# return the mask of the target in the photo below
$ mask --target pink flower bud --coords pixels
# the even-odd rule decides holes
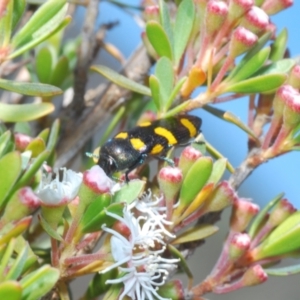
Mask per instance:
[[[256,44],[258,38],[255,34],[248,30],[243,27],[238,27],[233,33],[233,34],[230,41],[229,52],[231,57],[237,57],[251,48]]]
[[[238,200],[234,202],[230,221],[230,226],[232,231],[235,232],[242,232],[245,230],[252,219],[258,212],[259,210],[259,206],[245,199],[238,199]]]
[[[266,0],[263,4],[261,8],[269,15],[273,15],[293,5],[293,0]]]
[[[261,32],[266,30],[269,23],[269,17],[261,8],[254,6],[246,13],[241,25],[242,26],[248,29],[252,32],[257,34]]]
[[[15,133],[14,136],[16,148],[17,150],[24,151],[28,145],[33,139],[33,138],[27,135],[20,133]]]
[[[84,172],[83,175],[83,184],[95,193],[98,194],[108,193],[112,187],[113,186],[113,182],[105,173],[102,168],[101,169],[98,165],[94,165],[91,169]]]
[[[160,19],[159,14],[159,9],[158,5],[150,5],[152,6],[147,6],[144,11],[144,15],[145,21],[149,21],[153,20],[159,22]]]
[[[248,286],[252,286],[260,284],[264,282],[268,279],[268,277],[266,273],[260,265],[255,265],[251,267],[245,272],[245,273],[242,278],[243,285],[244,287]]]
[[[207,3],[205,18],[206,30],[206,31],[208,35],[212,34],[219,30],[223,23],[228,13],[228,6],[225,2],[212,0]]]
[[[229,244],[229,250],[228,254],[231,260],[235,260],[242,256],[249,248],[250,246],[251,240],[248,234],[244,233],[236,233],[232,238]]]
[[[274,209],[270,214],[269,218],[267,222],[270,225],[274,228],[276,226],[280,224],[284,221],[297,210],[296,209],[287,199],[281,199],[277,204]]]
[[[19,198],[22,204],[28,207],[30,210],[34,210],[39,207],[41,202],[40,200],[34,193],[30,187],[23,187],[19,192]]]
[[[148,110],[144,112],[139,119],[137,123],[139,126],[143,126],[144,125],[148,123],[146,122],[154,122],[152,121],[156,120],[157,116],[153,111],[149,110]]]
[[[300,89],[300,65],[295,65],[292,70],[288,79],[288,84],[292,86],[293,88]]]
[[[191,146],[187,146],[189,147],[184,148],[179,159],[178,167],[182,170],[183,176],[185,176],[187,172],[198,158],[202,156],[202,153],[198,150]]]
[[[231,21],[235,20],[239,18],[244,14],[254,5],[254,1],[252,0],[230,0],[229,3],[229,12],[228,17],[230,21]]]

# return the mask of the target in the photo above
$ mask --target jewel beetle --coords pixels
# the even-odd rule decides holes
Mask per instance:
[[[127,183],[129,181],[128,174],[134,169],[145,162],[147,159],[152,157],[160,160],[164,160],[173,165],[173,161],[166,158],[166,154],[171,147],[183,145],[187,144],[199,134],[202,121],[199,117],[188,115],[178,115],[169,118],[161,119],[151,122],[145,122],[127,131],[122,131],[118,133],[111,139],[106,142],[100,149],[99,154],[98,165],[104,170],[107,175],[111,177],[114,172],[120,171],[125,172],[125,177]]]

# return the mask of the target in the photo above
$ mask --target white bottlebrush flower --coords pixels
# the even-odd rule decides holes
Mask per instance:
[[[118,232],[104,225],[102,229],[112,235],[110,242],[112,255],[115,261],[115,263],[105,269],[100,273],[105,273],[112,269],[118,267],[119,271],[122,276],[116,279],[111,279],[106,281],[107,284],[113,284],[124,283],[124,289],[118,299],[122,300],[126,295],[137,300],[152,300],[156,299],[163,300],[167,300],[157,293],[158,288],[166,283],[169,272],[177,268],[178,259],[163,258],[161,255],[164,253],[166,246],[164,241],[165,237],[174,237],[171,233],[166,230],[164,226],[170,223],[165,220],[165,215],[159,213],[165,211],[165,208],[157,206],[161,199],[156,198],[156,201],[149,201],[152,193],[148,193],[143,200],[138,200],[129,205],[126,205],[123,211],[123,218],[113,213],[107,212],[107,215],[112,217],[124,224],[129,230],[130,234],[126,237],[122,235]],[[137,213],[137,217],[134,215],[133,211]]]
[[[71,170],[67,170],[66,168],[61,168],[60,171],[61,172],[57,171],[53,180],[53,173],[49,173],[47,174],[43,173],[41,182],[36,193],[41,200],[45,205],[52,206],[59,206],[67,203],[73,200],[77,196],[82,180],[82,173],[77,173]]]

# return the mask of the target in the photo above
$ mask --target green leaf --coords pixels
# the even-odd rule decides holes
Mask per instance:
[[[26,5],[25,0],[13,0],[14,3],[13,8],[14,6],[13,12],[12,29],[16,29],[15,28],[22,16],[24,12]]]
[[[184,110],[189,103],[186,101],[176,106],[167,112],[163,115],[164,117],[165,118],[173,116],[178,114],[184,111]]]
[[[43,35],[51,30],[53,26],[61,22],[65,15],[67,9],[66,0],[49,0],[39,8],[30,19],[15,35],[12,41],[13,48],[19,47],[27,43],[35,37],[41,34],[42,31]]]
[[[47,143],[47,147],[46,147],[49,152],[51,152],[53,151],[58,140],[59,134],[60,125],[60,121],[61,120],[57,119],[53,122],[51,129],[49,138]]]
[[[188,172],[183,182],[182,187],[180,193],[180,202],[179,206],[182,205],[188,205],[192,202],[199,192],[204,186],[211,175],[213,167],[213,163],[211,157],[200,157],[193,165]],[[197,178],[197,180],[194,179]]]
[[[62,94],[63,91],[60,89],[51,85],[38,83],[28,82],[20,82],[2,79],[0,79],[0,88],[11,91],[17,93],[31,96],[35,96],[46,97],[50,96],[52,97],[57,95]]]
[[[22,300],[34,300],[38,299],[48,293],[55,285],[59,278],[59,270],[51,267],[47,265],[44,265],[37,270],[32,272],[20,280],[23,290],[22,296]]]
[[[21,157],[19,152],[15,151],[16,152],[11,152],[7,154],[0,159],[0,183],[1,181],[0,188],[0,206],[1,208],[4,203],[4,202],[9,194],[12,190],[21,172]]]
[[[161,23],[167,35],[172,49],[174,49],[174,43],[173,30],[170,17],[170,13],[169,8],[165,1],[163,0],[159,0],[159,4],[160,18]]]
[[[163,111],[167,111],[166,104],[172,92],[172,89],[174,84],[175,76],[173,68],[172,63],[167,57],[161,57],[158,61],[156,65],[155,72],[155,74],[159,82],[159,89],[161,97],[161,106],[160,106]]]
[[[174,29],[174,61],[176,66],[178,66],[180,62],[183,53],[187,45],[193,26],[195,15],[195,10],[194,5],[192,0],[183,0],[180,4],[177,11]]]
[[[186,76],[181,78],[180,78],[176,84],[169,97],[165,104],[165,109],[167,110],[172,106],[173,102],[178,95],[180,91],[181,88],[185,82],[187,78]]]
[[[158,79],[155,75],[151,75],[149,79],[149,86],[151,91],[151,95],[153,99],[153,101],[155,105],[158,112],[160,112],[162,105],[160,89],[160,83]]]
[[[272,44],[271,49],[270,60],[274,62],[283,59],[286,51],[287,41],[288,37],[288,33],[286,28],[284,28],[277,36],[274,43]]]
[[[5,8],[1,6],[1,13],[4,15],[1,15],[0,22],[0,47],[3,48],[7,47],[9,44],[12,30],[13,10],[14,1],[8,1]],[[3,1],[2,4],[3,6]]]
[[[50,153],[49,151],[45,151],[41,153],[40,153],[33,162],[30,166],[18,181],[16,185],[14,187],[14,192],[20,188],[28,184],[35,174],[38,171],[45,161],[47,161],[48,157],[49,157]]]
[[[7,131],[1,135],[0,138],[0,158],[4,156],[8,151],[11,145],[12,141],[12,136],[11,131]]]
[[[212,235],[218,231],[218,227],[213,225],[207,224],[201,224],[187,230],[181,234],[176,237],[171,243],[174,244],[179,244],[196,241],[207,238],[207,237]]]
[[[50,83],[50,79],[52,72],[55,56],[53,49],[49,46],[48,47],[44,47],[39,50],[36,55],[35,66],[36,74],[38,78],[41,83]]]
[[[70,75],[69,62],[67,57],[65,56],[61,56],[55,66],[51,75],[50,84],[51,84],[55,86],[62,87],[63,84],[66,78]]]
[[[170,42],[167,35],[164,30],[163,28],[158,22],[154,21],[149,21],[146,25],[146,30],[147,36],[151,44],[159,56],[165,56],[171,60],[172,61],[173,59],[172,50]]]
[[[107,211],[108,212],[121,216],[123,215],[124,204],[122,203],[113,203],[104,210],[96,212],[98,213],[93,216],[93,219],[89,221],[85,216],[85,219],[81,222],[80,227],[81,225],[81,230],[83,233],[87,233],[91,232],[98,231],[100,230],[102,225],[106,224],[107,227],[111,227],[117,220],[114,218],[107,215]],[[90,210],[88,214],[90,215]]]
[[[284,195],[284,193],[282,193],[278,195],[267,204],[257,215],[251,225],[251,226],[248,231],[248,235],[252,238],[255,236],[258,230],[261,226],[262,222],[264,222],[265,218],[265,217],[269,211],[270,210],[281,200]]]
[[[46,149],[46,147],[45,143],[42,138],[36,137],[28,144],[25,150],[26,151],[31,151],[31,157],[35,158],[36,157],[42,152]]]
[[[96,65],[89,68],[93,71],[95,71],[102,75],[114,83],[120,86],[130,90],[147,96],[151,96],[151,92],[149,88],[140,84],[137,83],[128,78],[105,66],[101,65]]]
[[[292,68],[296,63],[295,60],[291,59],[282,59],[282,60],[274,62],[274,63],[267,65],[263,67],[256,73],[255,73],[253,77],[258,76],[274,74],[278,74],[279,73],[283,74],[287,74]]]
[[[257,54],[246,61],[242,60],[232,71],[229,75],[226,81],[228,81],[232,82],[232,83],[241,81],[248,78],[261,68],[268,58],[268,57],[270,53],[270,47],[267,47],[258,52]],[[235,74],[232,77],[231,74]],[[241,64],[242,66],[239,65]]]
[[[23,271],[24,266],[27,258],[28,252],[28,246],[26,246],[23,250],[18,256],[9,270],[9,271],[5,277],[5,280],[17,280]]]
[[[54,105],[51,103],[47,103],[25,104],[8,104],[0,103],[0,119],[5,122],[21,122],[35,120],[39,118],[49,114],[54,111]]]
[[[111,201],[111,196],[108,194],[102,194],[102,195],[96,198],[88,207],[84,213],[79,226],[84,229],[82,230],[84,233],[98,231],[101,229],[103,215],[103,211],[105,215],[106,213],[105,208],[106,208],[110,205]]]
[[[1,283],[0,284],[0,299],[19,300],[23,299],[22,298],[22,289],[19,283],[15,281],[6,281]]]
[[[217,184],[224,174],[225,170],[226,170],[227,160],[226,158],[221,158],[216,161],[215,161],[213,165],[213,169],[211,174],[208,180],[208,183],[212,183]]]
[[[283,276],[294,275],[300,273],[300,264],[296,264],[298,265],[287,266],[289,267],[273,268],[270,269],[266,268],[263,270],[269,275],[279,276]]]
[[[72,19],[70,16],[66,16],[63,21],[52,27],[50,31],[47,31],[37,37],[26,43],[22,46],[14,50],[8,57],[8,59],[12,59],[18,56],[35,47],[36,46],[49,38],[54,35],[65,27],[70,23]]]
[[[47,234],[54,239],[58,241],[63,242],[63,239],[61,235],[45,220],[41,214],[37,216],[39,217],[38,218],[42,227]]]
[[[271,37],[271,32],[268,32],[262,36],[257,42],[254,47],[250,49],[250,51],[246,53],[246,54],[243,58],[238,64],[230,73],[228,77],[228,80],[236,76],[234,75],[241,70],[239,69],[244,69],[244,65],[248,63],[247,62],[255,56],[257,55],[257,54],[269,40]]]
[[[253,78],[229,85],[221,92],[231,92],[248,94],[255,93],[262,93],[269,92],[273,91],[279,87],[286,81],[287,75],[279,73],[277,74],[271,74],[259,76]]]
[[[123,185],[120,190],[115,193],[113,197],[113,203],[118,203],[125,202],[128,204],[132,203],[135,199],[137,199],[144,190],[145,185],[145,181],[140,180],[136,179],[138,180],[132,180],[126,184]]]
[[[3,281],[5,277],[5,269],[10,265],[10,261],[14,251],[15,243],[16,245],[16,240],[15,238],[11,238],[6,246],[3,254],[1,258],[0,267],[0,280]]]

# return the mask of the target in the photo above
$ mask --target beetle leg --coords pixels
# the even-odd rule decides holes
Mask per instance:
[[[148,156],[147,154],[141,154],[140,157],[137,162],[130,166],[125,173],[125,180],[127,184],[130,181],[128,176],[130,172],[136,168],[140,165],[144,163]]]
[[[171,159],[164,156],[155,156],[154,158],[158,159],[159,160],[167,162],[170,166],[175,167],[174,161]]]

